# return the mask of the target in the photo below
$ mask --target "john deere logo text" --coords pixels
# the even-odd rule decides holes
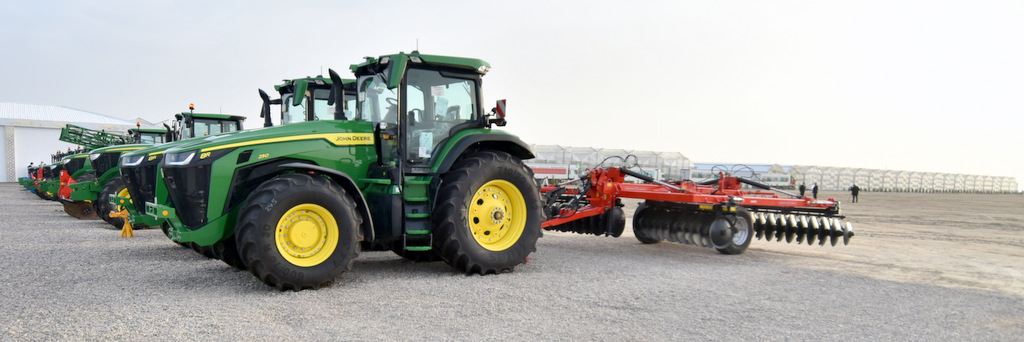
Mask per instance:
[[[339,134],[335,135],[332,141],[333,145],[369,145],[373,144],[373,138],[372,133],[347,133],[345,134]]]

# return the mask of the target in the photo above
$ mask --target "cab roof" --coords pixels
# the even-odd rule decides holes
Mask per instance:
[[[381,72],[386,68],[388,64],[392,64],[391,75],[388,75],[388,87],[393,89],[398,87],[401,81],[402,76],[409,63],[420,64],[453,69],[460,69],[467,72],[471,72],[483,75],[487,73],[490,69],[490,64],[482,59],[447,56],[420,54],[417,50],[410,53],[399,52],[398,54],[384,55],[376,58],[370,57],[365,57],[365,62],[358,64],[354,64],[350,66],[352,72],[357,75],[372,74],[370,73]]]

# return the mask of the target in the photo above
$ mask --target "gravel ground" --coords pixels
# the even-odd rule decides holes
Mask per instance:
[[[0,185],[0,285],[4,290],[0,300],[0,341],[67,340],[281,340],[783,340],[993,340],[1019,341],[1024,331],[1024,303],[1021,298],[999,293],[882,280],[824,270],[804,269],[779,260],[787,256],[753,249],[739,256],[723,256],[710,249],[667,243],[643,246],[628,234],[618,239],[546,231],[530,261],[508,274],[466,277],[442,263],[410,263],[388,252],[364,252],[357,259],[353,271],[344,275],[336,285],[316,291],[278,292],[250,275],[170,242],[158,229],[138,230],[135,238],[125,239],[101,220],[81,221],[67,216],[58,203],[41,200],[9,182]]]

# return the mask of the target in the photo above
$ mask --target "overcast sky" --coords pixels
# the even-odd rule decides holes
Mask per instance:
[[[1024,142],[1024,1],[573,1],[355,1],[2,1],[0,7],[0,100],[20,103],[61,105],[127,119],[140,117],[159,122],[195,103],[197,111],[249,115],[248,127],[260,126],[258,87],[270,91],[282,79],[325,73],[329,67],[349,76],[348,66],[370,56],[418,49],[423,53],[482,58],[494,67],[484,79],[485,108],[498,99],[508,98],[509,130],[529,143],[680,152],[696,162],[781,163],[1011,176],[1024,184]]]

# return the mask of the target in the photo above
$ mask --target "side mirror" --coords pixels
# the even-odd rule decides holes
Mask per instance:
[[[502,127],[506,125],[507,121],[505,120],[506,106],[506,99],[501,99],[496,102],[496,107],[493,108],[490,114],[496,117],[488,120],[488,125],[493,124]]]
[[[296,80],[294,85],[294,89],[292,103],[291,105],[294,107],[302,105],[302,102],[305,97],[305,93],[308,87],[308,82],[305,80]]]

